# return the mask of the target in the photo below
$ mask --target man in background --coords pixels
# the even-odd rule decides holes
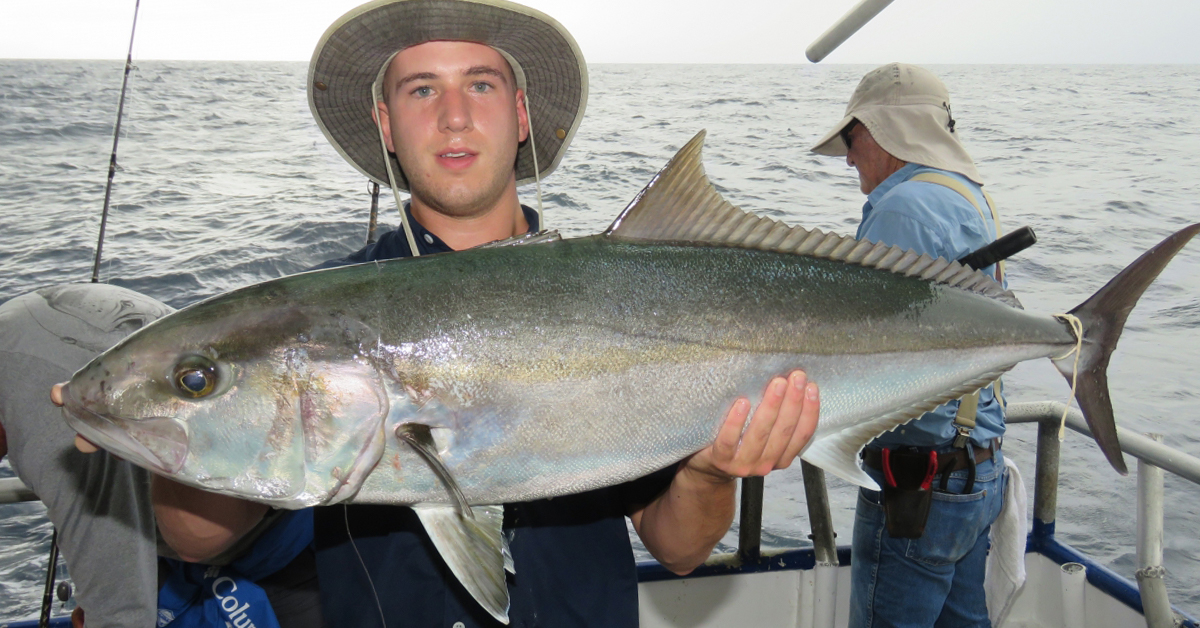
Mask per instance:
[[[864,451],[864,467],[885,491],[860,490],[854,529],[850,626],[854,628],[915,627],[990,627],[983,586],[990,526],[1001,510],[1006,473],[999,445],[1005,428],[1003,408],[992,387],[986,387],[974,398],[950,402],[874,440]],[[960,142],[946,87],[927,69],[894,62],[867,73],[853,93],[843,119],[811,149],[818,154],[844,157],[858,172],[861,190],[867,197],[856,237],[955,261],[997,238],[997,219],[976,167]],[[921,492],[885,481],[884,466],[889,465],[889,477],[926,479],[932,459],[937,461],[931,491]],[[982,269],[1003,281],[997,268]]]

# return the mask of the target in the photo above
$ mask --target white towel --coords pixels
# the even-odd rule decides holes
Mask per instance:
[[[1002,508],[990,531],[990,551],[987,559],[984,585],[989,618],[993,627],[998,628],[1007,616],[1017,595],[1026,581],[1026,572],[1024,559],[1027,536],[1027,494],[1019,470],[1012,460],[1005,456],[1005,465],[1008,476]]]

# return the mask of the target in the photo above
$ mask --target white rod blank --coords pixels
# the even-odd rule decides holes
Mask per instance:
[[[835,23],[806,49],[806,56],[812,63],[818,63],[889,5],[894,0],[862,0]]]

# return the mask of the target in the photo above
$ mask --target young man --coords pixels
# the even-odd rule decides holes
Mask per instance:
[[[1003,409],[990,387],[980,392],[975,412],[953,401],[873,441],[864,452],[864,468],[883,487],[882,450],[889,449],[893,473],[902,473],[900,459],[927,466],[930,451],[937,452],[939,465],[927,521],[919,521],[924,533],[902,530],[901,520],[920,519],[901,507],[889,508],[887,522],[880,492],[861,490],[854,530],[850,627],[855,628],[901,626],[990,627],[983,588],[989,529],[1000,511],[1006,474],[998,442],[1004,431]],[[920,67],[893,63],[873,70],[864,77],[853,94],[843,119],[811,149],[820,155],[843,156],[858,172],[861,189],[867,198],[857,238],[898,246],[954,261],[997,238],[996,219],[973,162],[959,141],[945,86],[934,75]]]
[[[362,250],[326,266],[453,251],[541,230],[541,216],[518,201],[516,185],[539,180],[557,167],[584,113],[588,71],[577,45],[563,26],[537,11],[501,0],[382,0],[363,5],[342,17],[325,33],[314,54],[308,77],[309,103],[320,129],[347,160],[371,179],[412,194],[402,211],[402,226]],[[687,573],[704,561],[732,523],[737,478],[788,466],[816,430],[817,390],[798,372],[773,380],[744,433],[750,403],[734,399],[716,443],[678,465],[638,481],[583,494],[505,506],[505,524],[516,573],[509,578],[510,625],[633,626],[637,624],[636,574],[626,524],[627,515],[649,551],[672,571]],[[403,507],[342,505],[315,509],[314,520],[321,599],[327,626],[397,625],[494,626],[498,622],[470,597],[438,555],[413,511]],[[204,562],[262,527],[267,507],[155,480],[155,505],[162,536],[184,559]]]
[[[310,65],[310,104],[321,129],[350,163],[373,179],[411,192],[401,227],[335,265],[457,250],[540,230],[541,216],[518,202],[516,186],[548,175],[557,166],[582,117],[587,92],[586,65],[569,33],[549,17],[511,2],[375,1],[350,12],[327,31]],[[704,561],[732,522],[737,477],[762,474],[789,465],[816,428],[816,391],[799,372],[772,382],[744,437],[741,431],[751,408],[744,398],[734,403],[716,444],[675,467],[630,484],[550,500],[506,505],[505,520],[516,570],[509,580],[511,625],[633,626],[637,623],[636,575],[625,520],[627,515],[649,551],[672,571],[687,573]],[[478,626],[496,623],[465,591],[438,557],[412,511],[399,507],[353,506],[317,509],[315,526],[324,610],[330,625],[365,625],[382,613],[389,624]],[[374,109],[375,118],[342,116],[342,112]]]

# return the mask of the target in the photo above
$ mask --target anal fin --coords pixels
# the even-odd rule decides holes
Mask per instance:
[[[996,380],[1011,367],[1005,367],[979,376],[945,392],[856,425],[851,426],[812,442],[801,454],[801,459],[851,483],[872,490],[880,490],[878,484],[860,467],[858,455],[866,445],[879,436],[902,425],[947,402],[974,392]]]
[[[858,454],[869,442],[883,433],[911,419],[906,417],[893,417],[889,415],[841,431],[812,443],[800,456],[803,460],[850,483],[872,490],[879,491],[880,487],[869,475],[864,472],[858,462]]]
[[[505,574],[506,569],[512,566],[511,555],[502,534],[503,506],[479,506],[472,508],[473,516],[463,516],[454,506],[432,505],[417,505],[414,509],[438,552],[457,579],[479,604],[500,622],[508,624],[509,595]]]

